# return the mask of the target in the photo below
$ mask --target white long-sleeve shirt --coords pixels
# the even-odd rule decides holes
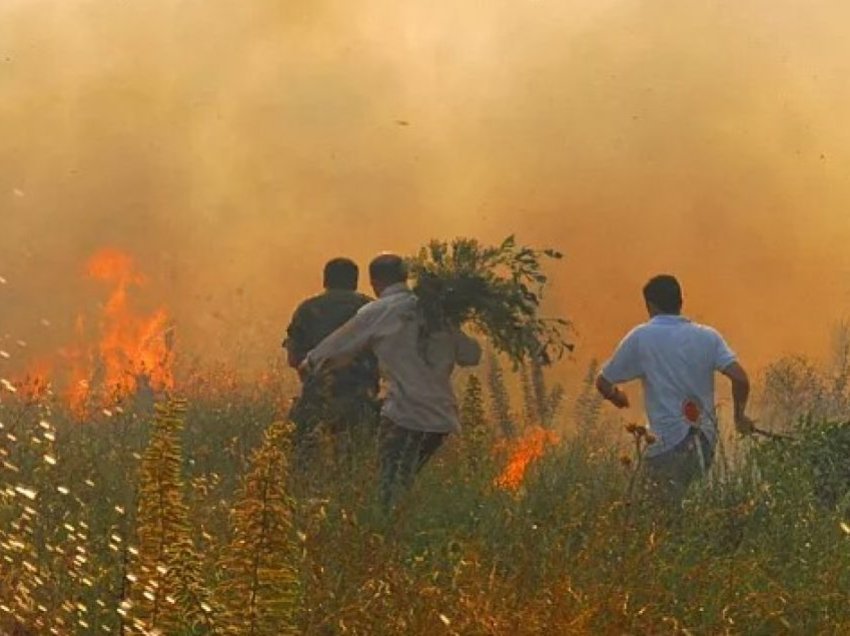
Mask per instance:
[[[459,430],[458,408],[451,383],[451,374],[455,366],[472,366],[480,363],[481,349],[477,342],[459,330],[434,333],[428,337],[424,355],[419,343],[419,330],[422,318],[417,308],[417,297],[403,282],[384,289],[379,299],[363,306],[351,320],[329,336],[306,356],[308,368],[316,369],[328,361],[343,360],[369,347],[375,354],[389,386],[381,414],[400,427],[418,431],[447,433]]]

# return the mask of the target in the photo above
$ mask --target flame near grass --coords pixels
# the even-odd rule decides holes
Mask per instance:
[[[560,440],[560,436],[554,431],[538,426],[533,426],[528,429],[520,439],[516,440],[510,452],[507,464],[502,472],[495,480],[496,485],[504,490],[515,491],[522,486],[528,467],[543,455],[548,445],[556,445]]]
[[[158,390],[172,388],[174,380],[172,368],[173,356],[168,337],[169,333],[169,316],[164,308],[157,309],[150,317],[134,313],[129,302],[129,289],[146,285],[146,278],[136,271],[131,257],[117,250],[105,249],[94,255],[88,262],[88,276],[114,286],[110,296],[104,307],[100,328],[102,336],[98,346],[98,358],[103,366],[103,384],[118,397],[124,397],[132,394],[137,390],[140,378],[147,378],[153,389]]]
[[[169,313],[164,307],[147,314],[137,311],[132,302],[132,292],[147,285],[147,278],[137,269],[131,256],[117,249],[105,248],[92,255],[85,266],[85,278],[109,286],[109,292],[100,314],[93,317],[81,314],[75,319],[73,340],[60,349],[55,359],[44,358],[32,362],[16,384],[25,389],[24,394],[41,393],[50,385],[59,386],[58,393],[74,415],[81,420],[95,409],[107,408],[145,387],[157,392],[173,389],[174,383],[173,367],[174,361]]]

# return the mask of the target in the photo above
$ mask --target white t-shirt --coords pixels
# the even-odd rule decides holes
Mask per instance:
[[[691,425],[699,426],[711,444],[715,444],[717,432],[714,395],[715,389],[715,372],[724,369],[736,360],[736,356],[716,329],[695,323],[684,317],[675,315],[659,315],[632,330],[619,344],[611,359],[603,367],[601,373],[610,383],[617,384],[636,379],[642,379],[645,406],[651,429],[658,440],[647,449],[647,456],[653,456],[672,449],[686,437]],[[684,408],[687,401],[695,403],[699,410],[699,420],[692,425],[685,417]]]

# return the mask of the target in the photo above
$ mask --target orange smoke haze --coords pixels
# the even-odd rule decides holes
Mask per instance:
[[[131,286],[156,332],[165,324],[160,305],[171,311],[185,355],[225,358],[237,367],[259,367],[278,353],[282,331],[297,300],[318,289],[323,261],[342,253],[364,262],[379,249],[410,252],[429,238],[471,234],[492,242],[514,232],[525,242],[562,249],[568,257],[554,272],[551,307],[576,321],[578,358],[604,357],[629,326],[643,318],[639,286],[659,270],[677,273],[685,284],[689,314],[720,327],[745,360],[757,366],[791,350],[823,355],[832,325],[848,313],[850,281],[849,130],[841,121],[850,107],[848,24],[850,5],[839,0],[801,3],[604,0],[495,0],[486,3],[313,0],[172,1],[4,0],[0,5],[0,221],[0,335],[29,342],[26,356],[48,356],[74,340],[77,314],[110,316]],[[132,256],[149,280],[144,287],[116,262],[107,276],[119,295],[105,301],[103,282],[82,277],[88,257],[106,245]],[[128,335],[116,330],[107,350]],[[65,351],[70,360],[85,358],[81,351]]]

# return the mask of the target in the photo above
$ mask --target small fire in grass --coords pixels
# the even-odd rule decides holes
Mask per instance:
[[[509,448],[509,458],[506,466],[496,480],[496,485],[505,490],[514,491],[518,490],[524,481],[527,470],[531,464],[542,456],[549,445],[556,445],[560,439],[559,435],[554,431],[538,426],[533,426],[526,431],[522,437],[512,443]]]

